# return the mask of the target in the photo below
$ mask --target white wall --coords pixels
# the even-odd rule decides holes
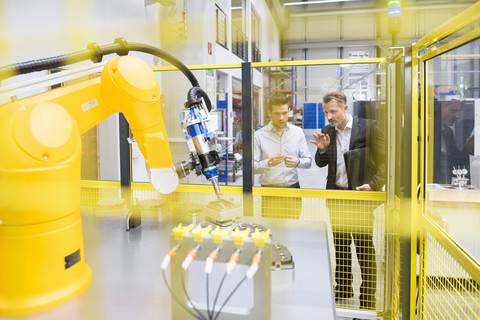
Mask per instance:
[[[0,1],[0,20],[2,25],[0,59],[2,66],[20,62],[61,55],[83,50],[87,48],[88,43],[96,42],[100,45],[113,43],[115,38],[122,37],[131,42],[140,42],[158,46],[159,40],[158,13],[160,8],[158,3],[145,8],[144,0],[107,0],[97,1],[89,0],[77,1],[47,0],[37,1],[33,0],[17,1]],[[118,116],[114,115],[100,124],[98,132],[98,140],[100,162],[99,175],[102,180],[120,180],[119,171]],[[45,74],[45,72],[38,72],[15,77],[2,81],[2,86],[8,84],[22,81]],[[153,57],[137,53],[136,55],[152,65]],[[81,65],[92,64],[91,60],[76,64]],[[115,56],[105,57],[104,61]]]
[[[277,27],[274,19],[271,12],[266,3],[265,0],[252,0],[251,4],[255,9],[259,16],[261,20],[261,32],[260,39],[261,41],[260,48],[262,55],[262,61],[264,62],[269,61],[269,57],[273,60],[277,60],[281,58],[281,31]],[[251,16],[251,13],[248,15]]]
[[[112,43],[115,38],[122,37],[131,42],[139,42],[157,46],[176,57],[186,65],[240,63],[241,59],[216,44],[216,31],[215,4],[217,3],[229,14],[230,0],[178,0],[172,5],[164,1],[146,6],[144,0],[91,0],[75,1],[53,0],[25,0],[19,1],[7,0],[0,2],[0,23],[2,31],[0,35],[0,65],[4,66],[15,63],[65,54],[86,49],[89,43],[96,42],[100,45]],[[185,160],[188,152],[179,120],[179,115],[184,106],[190,84],[186,77],[178,71],[157,73],[162,92],[166,99],[166,126],[172,150],[174,161]],[[108,180],[119,180],[118,143],[118,128],[117,117],[113,116],[100,125],[99,130],[100,178]],[[247,27],[250,31],[251,4],[262,19],[261,51],[263,61],[280,58],[280,34],[264,0],[257,0],[247,4]],[[170,64],[146,54],[132,53],[153,66]],[[2,81],[2,85],[23,81],[46,73],[41,72],[15,77]],[[206,70],[193,71],[203,89],[205,90]],[[230,83],[232,75],[240,79],[240,70],[225,70],[229,75]],[[254,76],[254,84],[261,87],[263,83],[260,75],[257,71]],[[212,44],[212,55],[208,54],[208,43]],[[90,60],[77,65],[92,64]],[[104,61],[115,56],[104,57]],[[211,97],[213,103],[217,97]]]
[[[104,0],[100,1],[88,0],[79,1],[45,0],[40,1],[30,0],[16,1],[15,0],[0,1],[0,19],[2,26],[1,42],[2,48],[0,55],[2,65],[28,60],[48,57],[86,49],[87,43],[94,42],[105,44],[112,43],[115,38],[123,37],[129,41],[157,44],[158,31],[148,27],[147,16],[152,16],[148,13],[152,8],[145,8],[143,0]]]
[[[177,1],[176,10],[170,10],[177,13],[170,15],[168,20],[162,16],[161,40],[162,48],[173,54],[183,62],[188,65],[215,64],[238,64],[244,61],[231,52],[230,0],[186,0],[188,16],[186,24],[188,33],[178,31],[183,26],[178,23],[183,9],[183,1]],[[166,118],[174,120],[166,123],[167,131],[170,141],[175,140],[171,145],[174,161],[185,160],[188,156],[188,149],[183,140],[184,135],[177,119],[183,108],[190,85],[179,72],[162,72],[160,76],[162,80],[162,89],[166,96]],[[247,30],[250,30],[251,5],[253,5],[261,18],[262,26],[262,32],[260,48],[262,52],[262,60],[267,61],[271,58],[276,59],[280,58],[280,33],[264,0],[247,2]],[[227,14],[227,49],[216,43],[216,4]],[[231,123],[233,119],[231,99],[232,95],[231,82],[232,76],[241,80],[241,69],[222,69],[227,76],[228,81],[227,92],[229,97],[228,112],[229,133],[232,133]],[[259,71],[254,70],[253,85],[263,87],[263,79]],[[201,86],[205,90],[205,69],[194,72]],[[208,42],[212,43],[212,55],[208,54]],[[215,103],[216,96],[211,97],[211,101]]]

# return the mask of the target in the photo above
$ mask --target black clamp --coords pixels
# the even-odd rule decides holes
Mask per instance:
[[[88,43],[87,50],[93,51],[93,55],[91,59],[90,60],[95,63],[101,62],[103,58],[103,51],[100,46],[96,43],[90,43],[89,45]]]
[[[117,50],[117,54],[120,56],[128,55],[129,52],[128,47],[128,42],[123,38],[116,38],[114,41],[114,43],[120,46],[121,50]]]
[[[185,108],[190,109],[194,106],[197,105],[201,105],[202,101],[200,98],[193,99],[193,100],[189,98],[189,100],[184,103]]]

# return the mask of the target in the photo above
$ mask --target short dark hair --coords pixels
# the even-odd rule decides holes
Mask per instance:
[[[338,101],[337,102],[341,105],[345,105],[347,104],[347,100],[345,95],[341,92],[337,91],[333,91],[326,93],[323,98],[323,102],[324,104],[328,103],[332,100]]]
[[[272,110],[272,106],[281,106],[287,104],[288,106],[289,102],[285,94],[279,92],[275,92],[277,93],[274,93],[270,96],[268,106],[268,110],[270,111]]]

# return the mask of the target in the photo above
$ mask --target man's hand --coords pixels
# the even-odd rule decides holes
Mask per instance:
[[[271,157],[268,161],[268,166],[271,167],[275,166],[283,162],[286,156],[282,155],[278,155],[280,156]]]
[[[321,151],[323,151],[329,146],[330,142],[330,138],[328,134],[319,133],[313,134],[315,140],[311,140],[308,142],[312,143],[317,146],[317,148]]]
[[[300,163],[300,159],[293,156],[286,156],[284,160],[286,167],[291,168],[295,167]]]
[[[465,144],[468,154],[473,155],[474,153],[475,136],[473,135],[472,135],[466,139],[466,143]]]
[[[364,184],[355,188],[357,189],[355,190],[360,191],[372,191],[372,189],[369,184]]]

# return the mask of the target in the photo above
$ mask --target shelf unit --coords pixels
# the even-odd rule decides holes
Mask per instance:
[[[290,101],[290,105],[292,109],[292,123],[297,126],[302,127],[303,123],[303,112],[302,108],[297,105],[297,66],[292,66],[290,67],[276,67],[268,68],[268,78],[269,96],[273,93],[278,92],[284,93]],[[280,59],[280,61],[293,61],[293,58],[288,58],[286,59]]]

